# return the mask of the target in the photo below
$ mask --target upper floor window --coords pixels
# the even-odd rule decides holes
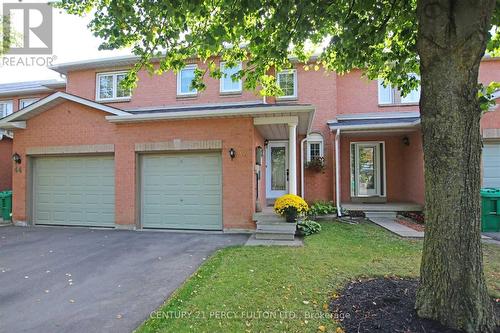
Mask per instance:
[[[226,67],[226,64],[223,62],[220,63],[220,68],[222,75],[220,82],[220,93],[238,92],[242,92],[242,80],[240,79],[234,80],[232,75],[236,75],[242,68],[241,62],[237,65],[233,67]]]
[[[197,89],[192,87],[192,81],[194,80],[195,76],[196,65],[188,65],[181,69],[177,75],[177,95],[193,95],[197,94]]]
[[[287,98],[297,98],[297,78],[295,69],[287,70],[277,73],[277,83],[280,88],[283,92],[283,95],[277,97],[282,99]]]
[[[22,109],[38,101],[40,99],[38,98],[28,98],[24,99],[20,99],[19,102],[19,109]]]
[[[97,74],[97,79],[96,100],[100,101],[115,100],[126,100],[130,99],[131,95],[130,89],[123,88],[120,83],[126,78],[127,72],[114,72],[112,73],[101,73]]]
[[[10,115],[13,111],[13,105],[12,101],[0,101],[0,118],[6,117],[6,116]]]
[[[313,133],[308,135],[307,140],[307,163],[316,158],[324,157],[323,139],[322,135],[318,133]]]
[[[379,78],[378,83],[378,104],[414,104],[419,102],[420,98],[420,87],[411,91],[410,93],[403,97],[398,89],[392,87],[390,84],[384,87],[383,80]],[[410,76],[418,78],[417,74],[408,74]]]

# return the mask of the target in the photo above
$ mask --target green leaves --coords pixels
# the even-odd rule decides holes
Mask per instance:
[[[206,71],[210,76],[219,77],[218,67],[210,64],[217,56],[228,63],[247,62],[239,75],[245,78],[245,88],[250,89],[260,88],[262,94],[272,95],[281,93],[272,77],[275,72],[292,66],[290,59],[307,65],[309,70],[320,66],[341,74],[356,68],[362,68],[366,76],[371,79],[380,77],[406,94],[418,85],[418,80],[407,77],[407,73],[419,73],[419,62],[416,50],[417,31],[416,0],[401,1],[395,0],[372,0],[360,1],[346,0],[331,2],[317,1],[243,0],[189,1],[185,0],[167,1],[133,0],[62,0],[58,6],[73,14],[81,15],[92,11],[94,15],[89,27],[98,36],[104,40],[102,49],[117,49],[130,46],[140,58],[139,66],[134,66],[133,71],[146,67],[151,71],[149,64],[154,58],[160,58],[155,73],[161,73],[168,70],[178,71],[189,58],[197,57],[206,63]],[[489,47],[490,52],[500,52],[498,29],[494,27]],[[199,73],[193,85],[202,89],[204,74]],[[494,24],[500,24],[500,17],[497,9],[493,20]],[[309,60],[313,54],[322,54],[313,61]]]
[[[480,105],[480,107],[483,112],[487,112],[490,108],[496,104],[495,99],[494,93],[500,91],[500,82],[492,82],[487,86],[482,85],[484,84],[479,84],[478,93],[478,98]]]

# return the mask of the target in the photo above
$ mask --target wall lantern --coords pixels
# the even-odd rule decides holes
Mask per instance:
[[[234,148],[230,148],[229,151],[229,155],[231,159],[234,159],[236,156],[236,150],[235,152]]]
[[[256,147],[256,165],[262,166],[263,149],[261,146],[257,146],[259,147]]]
[[[15,153],[12,155],[12,159],[15,164],[21,164],[21,157],[18,153]]]
[[[266,139],[264,141],[264,146],[266,146],[267,147],[269,143],[269,141],[270,140]]]
[[[410,145],[410,141],[408,137],[406,135],[402,140],[404,145],[408,146]]]

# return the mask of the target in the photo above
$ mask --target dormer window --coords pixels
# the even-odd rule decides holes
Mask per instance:
[[[125,78],[128,72],[114,72],[110,73],[101,73],[97,74],[97,78],[96,101],[116,101],[129,100],[131,96],[131,92],[130,89],[124,89],[120,84]]]
[[[416,89],[412,90],[409,94],[403,97],[398,89],[394,88],[389,84],[385,86],[382,79],[378,79],[378,102],[380,105],[403,104],[415,104],[419,103],[420,97],[420,86]],[[420,78],[415,74],[409,74],[410,77]]]
[[[289,69],[291,70],[286,70],[278,73],[276,77],[278,86],[279,86],[283,93],[283,95],[279,96],[279,99],[297,99],[297,74],[295,69]]]

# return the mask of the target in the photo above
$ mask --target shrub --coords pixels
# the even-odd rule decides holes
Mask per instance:
[[[300,222],[297,226],[299,232],[305,236],[308,236],[313,234],[318,233],[321,231],[321,225],[318,223],[314,221],[309,220],[305,220]]]
[[[294,222],[299,214],[306,213],[309,209],[307,203],[299,196],[291,194],[286,194],[276,199],[274,206],[274,211],[278,214],[286,217],[288,222]]]
[[[329,202],[317,201],[311,205],[309,210],[308,212],[308,216],[318,216],[331,214],[335,214],[337,213],[337,209],[333,202]]]
[[[419,224],[425,224],[425,217],[423,213],[421,212],[410,212],[407,211],[403,212],[399,212],[399,214],[414,221]]]

